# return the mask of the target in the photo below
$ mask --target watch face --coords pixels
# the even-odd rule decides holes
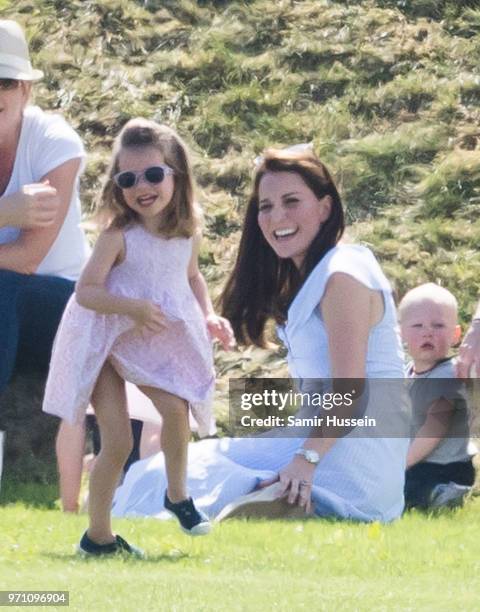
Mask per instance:
[[[320,456],[315,450],[303,449],[298,449],[295,454],[303,456],[308,462],[314,464],[318,464],[320,460]]]

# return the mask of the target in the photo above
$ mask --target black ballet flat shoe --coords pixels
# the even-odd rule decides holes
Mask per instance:
[[[164,503],[165,509],[177,517],[180,523],[182,530],[192,536],[205,535],[211,531],[211,524],[207,516],[202,512],[197,510],[191,497],[176,503],[170,501],[166,493],[165,492]]]

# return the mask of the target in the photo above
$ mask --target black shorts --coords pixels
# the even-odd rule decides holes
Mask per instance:
[[[405,486],[404,494],[406,508],[418,507],[419,508],[428,508],[431,491],[436,485],[450,482],[454,482],[460,485],[473,486],[475,479],[475,470],[471,459],[467,461],[455,462],[444,464],[439,464],[431,462],[422,462],[415,465],[406,471]]]

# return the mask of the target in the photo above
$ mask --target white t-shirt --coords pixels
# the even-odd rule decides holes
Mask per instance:
[[[36,273],[57,276],[72,280],[77,280],[89,254],[89,248],[83,231],[80,227],[81,211],[78,190],[79,177],[84,165],[85,151],[81,140],[77,134],[60,115],[46,113],[36,106],[29,106],[24,111],[20,137],[17,149],[15,161],[11,177],[3,196],[11,195],[17,192],[25,185],[38,182],[49,172],[71,159],[82,158],[81,167],[77,175],[68,212],[58,235],[47,254],[38,267]],[[22,229],[11,227],[2,227],[0,231],[0,245],[15,241],[20,235]]]

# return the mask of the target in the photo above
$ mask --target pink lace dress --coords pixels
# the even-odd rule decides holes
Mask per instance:
[[[56,336],[45,393],[43,410],[72,422],[78,422],[83,418],[96,381],[102,366],[108,358],[124,379],[137,385],[152,386],[172,393],[188,401],[200,435],[212,434],[215,429],[211,411],[211,401],[215,379],[214,375],[212,349],[203,314],[189,284],[187,272],[192,250],[192,240],[184,238],[165,239],[149,233],[140,224],[124,229],[126,253],[125,260],[111,270],[107,283],[108,290],[119,296],[151,300],[160,306],[169,323],[159,334],[138,327],[130,317],[123,315],[104,315],[80,306],[73,295],[68,303]]]

